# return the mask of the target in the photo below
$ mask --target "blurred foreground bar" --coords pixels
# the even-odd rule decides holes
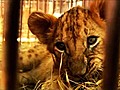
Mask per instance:
[[[103,78],[104,78],[103,86],[103,90],[117,90],[118,80],[118,66],[119,62],[118,64],[119,58],[119,47],[120,35],[119,37],[120,31],[120,0],[106,0],[106,12],[107,10],[106,14],[107,28],[106,34],[107,32],[106,39],[106,45],[105,50],[106,48],[105,64],[104,74]]]
[[[3,61],[4,66],[3,70],[4,70],[3,76],[4,74],[4,90],[16,90],[17,83],[16,85],[16,83],[17,79],[16,81],[17,76],[16,71],[17,64],[18,48],[18,44],[17,39],[18,35],[19,21],[19,14],[20,4],[20,0],[5,0],[5,12],[4,23],[5,39],[5,43],[2,45],[4,45],[3,49],[4,49]]]

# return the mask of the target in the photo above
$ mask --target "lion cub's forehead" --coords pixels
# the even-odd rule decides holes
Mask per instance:
[[[101,29],[97,23],[95,23],[93,19],[92,19],[90,15],[90,11],[82,8],[83,7],[78,6],[76,7],[75,7],[64,13],[62,16],[58,18],[58,21],[56,27],[56,33],[55,35],[56,39],[64,41],[68,41],[68,39],[75,38],[73,39],[80,38],[85,38],[90,35],[97,31],[98,30],[100,32],[99,28],[100,29]]]
[[[59,38],[60,40],[62,36],[62,39],[69,38],[74,37],[72,36],[78,37],[80,33],[80,32],[84,27],[84,19],[87,14],[85,14],[86,10],[79,6],[75,7],[66,12],[60,17],[59,16],[58,21],[56,27],[56,36],[55,37]]]

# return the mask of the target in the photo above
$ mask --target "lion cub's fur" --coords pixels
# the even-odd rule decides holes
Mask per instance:
[[[28,23],[29,28],[34,35],[38,38],[40,42],[47,46],[47,49],[43,55],[37,48],[36,50],[32,50],[31,54],[35,54],[37,51],[36,55],[40,58],[35,57],[31,58],[29,58],[28,62],[21,62],[20,60],[20,66],[21,68],[28,64],[29,65],[27,66],[32,65],[28,63],[31,63],[36,66],[29,71],[20,73],[20,76],[31,75],[27,78],[31,78],[31,77],[36,79],[36,81],[40,80],[41,82],[35,87],[40,89],[41,90],[71,90],[75,89],[76,90],[81,89],[90,90],[97,89],[95,88],[100,89],[100,84],[102,81],[103,64],[104,60],[104,52],[105,32],[106,28],[104,15],[102,9],[103,11],[104,0],[97,0],[91,4],[89,10],[85,9],[82,7],[78,6],[74,7],[66,12],[61,16],[59,18],[55,18],[54,16],[40,12],[34,12],[29,16]],[[46,58],[41,58],[44,57]]]

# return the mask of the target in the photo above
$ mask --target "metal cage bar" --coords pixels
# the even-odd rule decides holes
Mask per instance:
[[[105,66],[104,71],[103,82],[104,80],[103,85],[103,90],[117,90],[118,80],[118,69],[119,53],[119,49],[120,35],[119,37],[120,33],[120,25],[119,27],[120,23],[120,1],[118,0],[107,0],[106,3],[106,14],[107,28],[106,35],[107,33],[106,38],[106,45],[105,50],[106,48],[105,53],[106,51],[105,60]]]
[[[4,68],[4,90],[16,90],[16,86],[17,86],[16,82],[17,74],[16,75],[17,66],[18,46],[17,40],[18,34],[19,24],[19,20],[20,0],[6,0],[5,3],[6,8],[5,9],[5,15],[4,24],[5,36],[4,51],[4,56],[3,58],[4,66],[3,70]]]
[[[22,24],[23,12],[23,0],[21,0],[20,3],[20,14],[19,27],[19,31],[20,43],[21,44],[22,32]]]

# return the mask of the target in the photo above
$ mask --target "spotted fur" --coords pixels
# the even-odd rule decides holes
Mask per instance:
[[[46,48],[46,45],[45,45],[38,43],[29,49],[25,49],[25,51],[21,50],[21,46],[20,48],[18,60],[18,82],[19,80],[18,87],[19,85],[18,89],[20,90],[29,89],[27,90],[32,90],[37,82],[40,80],[42,82],[46,80],[46,78],[47,78],[51,75],[51,71],[53,63],[51,54],[49,52]]]

